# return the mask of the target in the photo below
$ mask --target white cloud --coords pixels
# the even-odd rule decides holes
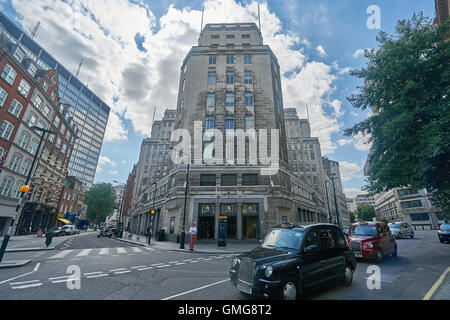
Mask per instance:
[[[349,162],[345,161],[339,161],[340,172],[343,183],[344,182],[352,180],[354,178],[362,178],[362,171],[360,166],[356,163]]]
[[[354,143],[353,142],[353,140],[349,139],[340,139],[337,141],[338,145],[343,146],[350,144]]]
[[[344,188],[344,192],[347,198],[356,198],[357,195],[367,194],[368,193],[357,188]]]
[[[320,56],[322,57],[326,56],[326,53],[323,47],[321,46],[323,45],[320,45],[316,47],[316,49]]]
[[[357,150],[362,151],[370,151],[371,146],[372,144],[368,142],[369,137],[367,135],[365,136],[360,133],[353,137],[354,141],[354,146]]]
[[[79,78],[112,108],[104,141],[125,140],[128,133],[124,126],[124,120],[130,120],[134,130],[145,135],[150,135],[154,106],[157,106],[156,119],[161,118],[165,108],[176,108],[180,70],[183,60],[191,47],[197,44],[201,11],[189,8],[176,8],[172,4],[160,19],[158,30],[156,19],[149,6],[142,1],[114,0],[77,0],[67,1],[41,0],[11,0],[23,26],[29,26],[40,20],[41,26],[36,40],[65,66],[74,72],[82,57],[84,62]],[[308,103],[313,134],[319,137],[324,154],[333,153],[336,147],[331,140],[331,135],[341,131],[342,126],[337,119],[343,114],[340,101],[330,98],[336,89],[333,84],[342,71],[324,63],[312,61],[304,53],[303,48],[312,44],[297,33],[283,30],[281,20],[268,9],[267,3],[260,3],[263,41],[271,47],[278,59],[281,70],[285,106],[295,106],[300,112]],[[206,0],[205,5],[205,23],[236,22],[258,22],[258,1],[238,3],[233,0]],[[327,8],[321,4],[315,21],[327,23]],[[145,52],[138,49],[134,37],[139,34],[142,40],[141,44]],[[324,111],[331,107],[335,114],[329,115]],[[317,49],[326,52],[320,45]]]
[[[108,172],[112,175],[117,175],[118,173],[118,171],[116,170],[112,170],[114,171],[110,171]]]
[[[357,58],[361,56],[364,56],[365,50],[363,49],[359,49],[355,51],[353,55],[354,58]]]
[[[111,159],[106,156],[100,156],[98,162],[97,169],[97,173],[103,171],[103,166],[108,165],[114,167],[116,166],[115,162],[111,160]]]

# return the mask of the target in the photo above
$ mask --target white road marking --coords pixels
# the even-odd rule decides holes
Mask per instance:
[[[49,278],[50,281],[62,279],[71,277],[69,276],[59,276],[61,277],[57,277]]]
[[[10,285],[17,285],[28,284],[33,283],[40,282],[40,280],[30,280],[32,281],[28,281],[20,282],[10,283]]]
[[[55,284],[57,283],[61,283],[65,282],[74,281],[80,280],[80,278],[77,278],[73,277],[75,278],[70,278],[62,280],[59,280],[53,281],[51,282]]]
[[[124,249],[126,248],[121,247],[117,247],[119,248],[115,248],[117,249],[117,253],[121,254],[122,253],[126,253],[128,252]]]
[[[136,270],[141,271],[152,269],[154,267],[146,267],[142,268]]]
[[[147,266],[133,266],[135,267],[131,267],[131,269],[135,269],[144,268]]]
[[[132,272],[129,270],[125,270],[127,271],[114,272],[114,274],[122,274],[128,273]]]
[[[40,263],[38,263],[35,267],[33,271],[26,273],[22,275],[17,276],[12,278],[1,281],[0,284],[3,284],[16,279],[29,275],[35,272],[39,269]]]
[[[139,253],[143,251],[136,247],[133,247],[132,250],[137,253]]]
[[[99,255],[104,255],[109,253],[109,248],[104,248],[100,249]]]
[[[104,272],[100,271],[98,272],[96,272],[84,273],[85,276],[96,275],[97,274],[101,274]]]
[[[47,259],[58,259],[62,258],[66,256],[74,250],[64,250],[55,255]]]
[[[175,263],[179,263],[179,261],[172,261],[174,262],[170,262],[168,263],[174,264]]]
[[[126,268],[117,268],[119,269],[115,269],[109,270],[109,272],[113,272],[126,270]]]
[[[165,264],[163,263],[159,263],[155,264],[150,265],[152,266],[157,266]]]
[[[76,257],[88,256],[93,249],[83,249],[81,252],[76,255]]]
[[[104,277],[109,275],[107,274],[97,274],[99,275],[86,276],[86,278],[91,278]]]
[[[187,263],[182,263],[184,262],[180,263],[175,263],[174,265],[178,266],[179,265],[183,265]]]
[[[199,261],[193,260],[195,261],[191,261],[191,263],[197,263],[201,261]]]
[[[169,297],[160,300],[168,300],[181,296],[197,291],[210,287],[215,285],[229,281],[231,280],[227,279],[225,280],[219,281],[202,287],[188,291],[182,293]]]
[[[160,268],[169,267],[172,265],[158,265],[160,266],[156,266],[156,268]]]
[[[185,260],[182,261],[189,262],[193,260],[194,259],[187,259]]]
[[[153,248],[147,247],[142,247],[145,249],[149,251],[157,251]]]
[[[12,287],[12,289],[22,289],[34,287],[38,287],[44,284],[42,283],[34,283],[36,284],[25,285],[16,287]]]

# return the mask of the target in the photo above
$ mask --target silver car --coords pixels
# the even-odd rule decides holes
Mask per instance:
[[[412,239],[414,238],[414,232],[412,226],[405,222],[394,222],[396,223],[391,223],[390,222],[389,227],[394,237],[398,239],[400,238],[409,237]]]

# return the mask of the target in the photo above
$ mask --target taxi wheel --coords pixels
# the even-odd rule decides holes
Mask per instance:
[[[287,278],[283,283],[281,287],[280,298],[282,300],[296,300],[298,297],[299,290],[298,289],[297,281],[296,281],[292,278]]]
[[[344,277],[341,282],[343,286],[350,286],[352,283],[354,270],[352,269],[350,265],[347,265],[345,269]]]

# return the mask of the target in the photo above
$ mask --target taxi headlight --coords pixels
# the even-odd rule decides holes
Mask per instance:
[[[270,277],[272,275],[273,271],[273,267],[271,266],[267,266],[265,269],[265,275],[266,277]]]
[[[368,248],[373,248],[373,243],[372,242],[368,242],[367,245]]]
[[[235,257],[232,262],[232,266],[233,268],[242,261],[239,259],[241,258]]]

